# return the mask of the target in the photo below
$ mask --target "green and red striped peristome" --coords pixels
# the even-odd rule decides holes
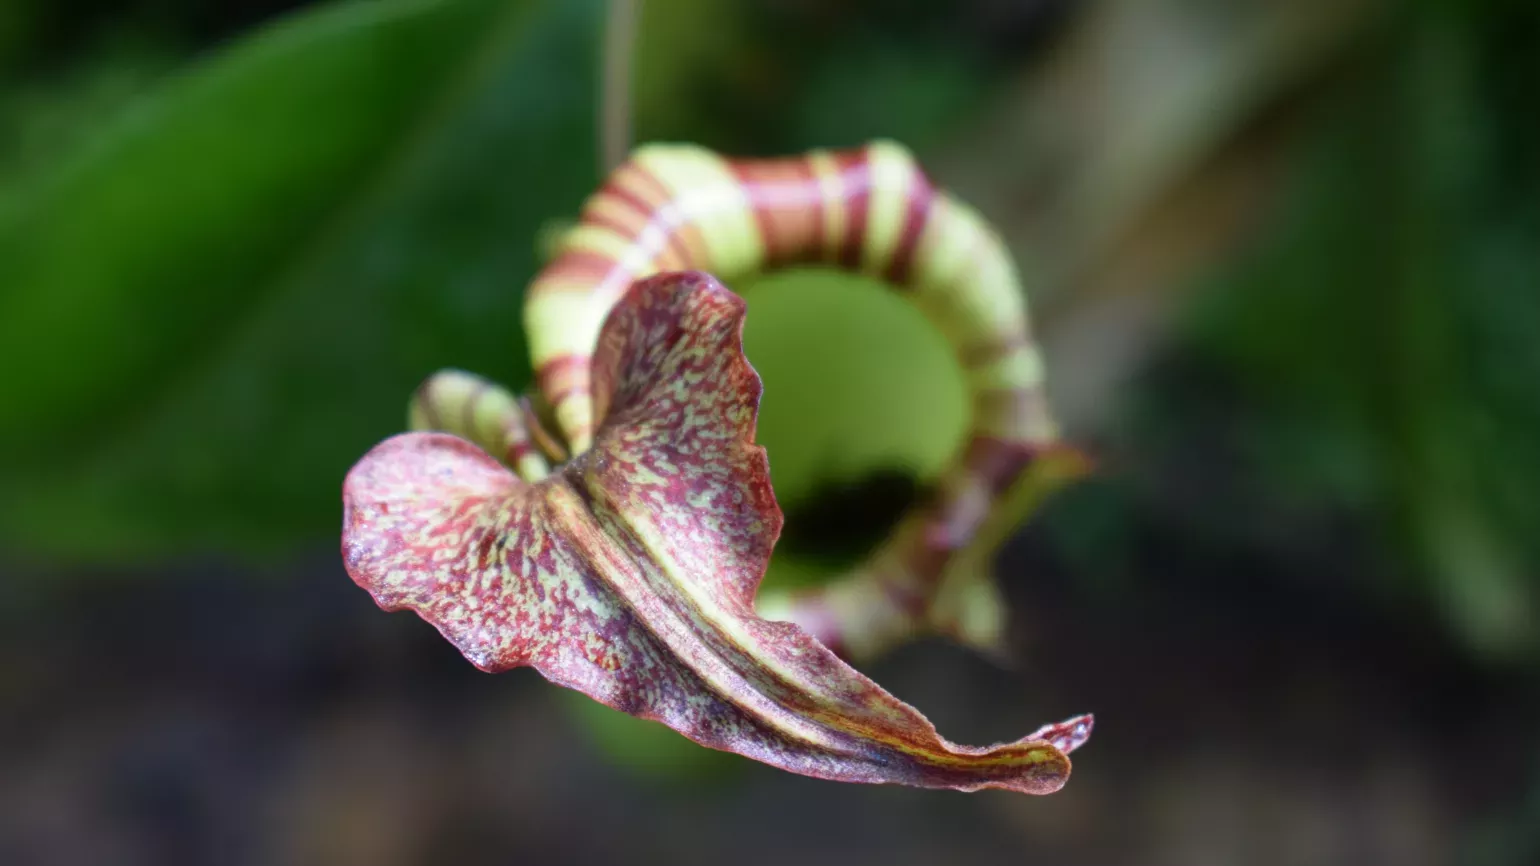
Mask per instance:
[[[643,149],[589,204],[561,254],[531,287],[527,315],[541,390],[572,457],[552,470],[545,461],[566,456],[531,411],[497,388],[458,373],[427,383],[414,404],[415,422],[463,434],[410,433],[382,442],[356,465],[345,482],[344,554],[349,573],[385,608],[415,610],[485,671],[533,665],[549,679],[630,714],[661,721],[703,745],[739,753],[788,770],[822,778],[973,790],[990,786],[1038,794],[1056,791],[1069,776],[1069,753],[1090,735],[1090,716],[1048,726],[1016,742],[976,749],[950,744],[918,713],[853,669],[801,625],[759,617],[754,597],[782,524],[764,450],[753,443],[761,384],[742,352],[743,302],[698,266],[713,265],[728,273],[821,256],[909,280],[914,298],[938,316],[943,332],[985,359],[972,368],[978,417],[974,433],[936,504],[903,521],[884,562],[900,564],[882,597],[907,605],[897,588],[924,593],[989,516],[994,502],[1054,440],[1012,270],[978,218],[934,190],[896,147],[876,146],[859,154],[814,155],[801,161],[730,163],[693,148]]]

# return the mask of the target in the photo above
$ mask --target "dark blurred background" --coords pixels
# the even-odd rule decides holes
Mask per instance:
[[[1081,710],[1099,717],[1067,788],[1050,798],[842,786],[792,776],[705,750],[546,685],[534,672],[481,675],[415,617],[383,614],[346,578],[336,551],[340,480],[354,458],[403,425],[406,395],[430,371],[450,364],[526,385],[518,299],[548,237],[598,181],[596,115],[604,5],[596,0],[240,0],[6,0],[0,8],[0,864],[1014,863],[1075,864],[1540,864],[1540,132],[1540,7],[1520,0],[958,0],[645,0],[635,76],[636,134],[763,156],[896,137],[1000,228],[1020,260],[1048,359],[1052,395],[1071,437],[1098,456],[1098,476],[1057,497],[1001,553],[1016,663],[1008,669],[937,641],[914,643],[868,669],[960,743],[995,742]],[[828,301],[815,275],[749,285],[749,353],[767,380],[763,427],[789,529],[771,580],[810,580],[860,555],[954,448],[961,392],[937,342],[899,302],[855,284]]]

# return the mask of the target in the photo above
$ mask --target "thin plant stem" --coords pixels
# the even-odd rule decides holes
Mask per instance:
[[[632,82],[635,50],[641,0],[609,0],[603,50],[601,90],[598,121],[600,168],[601,175],[607,175],[623,162],[632,144],[633,127],[632,112]]]

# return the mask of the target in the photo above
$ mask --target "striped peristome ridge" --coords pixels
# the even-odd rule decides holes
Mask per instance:
[[[531,430],[532,413],[527,412],[515,396],[500,386],[480,376],[457,370],[446,370],[436,374],[424,382],[413,396],[409,410],[409,428],[416,430],[438,430],[453,433],[474,443],[512,468],[527,481],[537,481],[549,474],[549,466],[539,450]]]
[[[539,389],[554,410],[556,424],[576,454],[588,449],[596,425],[588,367],[599,329],[611,308],[634,281],[663,271],[706,270],[724,282],[785,266],[826,264],[883,279],[913,303],[947,339],[966,373],[975,411],[964,457],[944,481],[955,510],[937,523],[937,532],[959,544],[991,494],[1017,474],[1034,452],[1056,440],[1056,430],[1042,393],[1043,367],[1030,334],[1020,281],[1003,243],[975,211],[933,186],[905,148],[882,140],[853,151],[818,151],[785,160],[731,160],[694,145],[649,145],[639,148],[584,205],[578,225],[560,242],[557,255],[529,286],[524,317]]]
[[[934,188],[905,149],[892,142],[877,142],[855,151],[818,151],[791,159],[733,161],[692,145],[651,145],[640,148],[584,206],[579,223],[560,243],[557,257],[536,277],[527,294],[525,320],[540,389],[555,408],[559,426],[577,453],[587,449],[595,423],[586,372],[598,330],[611,307],[635,280],[664,271],[703,270],[726,282],[779,267],[823,263],[885,279],[913,302],[947,338],[967,372],[976,407],[974,437],[1031,447],[1052,440],[1055,430],[1041,399],[1041,365],[1030,338],[1020,282],[1000,239],[972,209]]]

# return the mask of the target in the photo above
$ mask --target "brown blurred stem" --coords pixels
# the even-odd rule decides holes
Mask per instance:
[[[631,146],[632,128],[632,83],[635,49],[641,0],[609,0],[603,51],[599,123],[600,175],[606,176],[623,162]]]

